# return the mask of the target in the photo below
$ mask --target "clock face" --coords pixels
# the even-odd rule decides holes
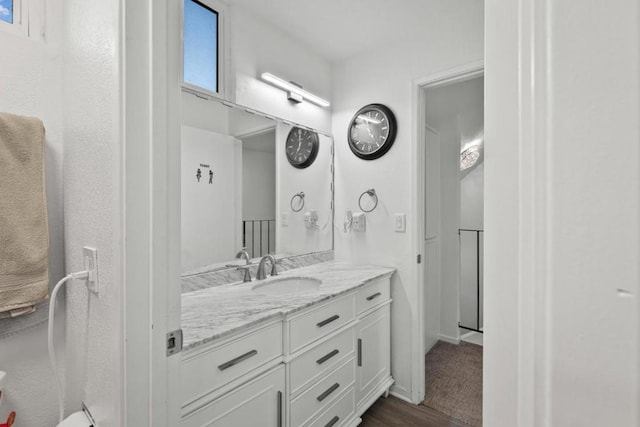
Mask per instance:
[[[360,109],[354,116],[349,126],[348,133],[348,138],[349,146],[356,156],[366,160],[371,160],[379,158],[387,152],[393,143],[395,139],[397,127],[395,117],[389,108],[381,104],[370,104]]]
[[[319,149],[319,143],[317,133],[309,130],[295,127],[289,132],[285,145],[285,150],[288,161],[293,166],[300,169],[310,166],[316,159]]]

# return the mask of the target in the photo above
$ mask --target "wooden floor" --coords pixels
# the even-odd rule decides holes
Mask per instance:
[[[464,427],[482,426],[482,347],[468,343],[462,343],[455,345],[442,342],[437,342],[425,357],[425,400],[419,405],[413,405],[394,397],[380,398],[363,414],[360,427]]]
[[[435,410],[422,405],[412,405],[390,395],[388,398],[381,398],[365,412],[362,417],[363,420],[359,427],[436,427],[467,427],[469,426]]]

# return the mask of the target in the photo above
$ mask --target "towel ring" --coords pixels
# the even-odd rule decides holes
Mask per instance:
[[[363,192],[360,196],[358,202],[358,204],[362,212],[368,213],[371,212],[376,209],[376,208],[378,204],[378,197],[376,193],[375,189],[371,188]],[[373,199],[375,199],[375,201],[374,205],[371,209],[367,210],[362,207],[362,199],[365,194],[369,196]]]
[[[305,196],[305,192],[300,192],[293,195],[290,201],[290,206],[293,212],[300,212],[304,207],[305,202],[304,200]],[[300,205],[298,209],[294,209],[294,201],[299,198],[300,200]]]

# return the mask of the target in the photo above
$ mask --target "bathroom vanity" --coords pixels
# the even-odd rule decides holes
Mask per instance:
[[[265,280],[217,286],[183,294],[182,309],[183,346],[181,372],[182,426],[206,426],[324,427],[353,426],[360,424],[360,415],[380,396],[387,393],[393,382],[390,373],[390,280],[393,268],[354,265],[331,261],[288,271]]]

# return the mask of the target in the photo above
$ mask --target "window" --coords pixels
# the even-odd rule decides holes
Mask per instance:
[[[44,42],[46,41],[45,34],[46,11],[45,4],[47,0],[0,0],[0,31],[26,37],[33,40]]]
[[[13,0],[0,0],[0,21],[7,22],[5,23],[13,24],[14,9],[13,6]]]
[[[195,0],[185,0],[184,4],[183,51],[183,79],[185,83],[203,88],[218,95],[221,91],[220,84],[220,62],[219,58],[220,46],[220,14],[203,2]]]

